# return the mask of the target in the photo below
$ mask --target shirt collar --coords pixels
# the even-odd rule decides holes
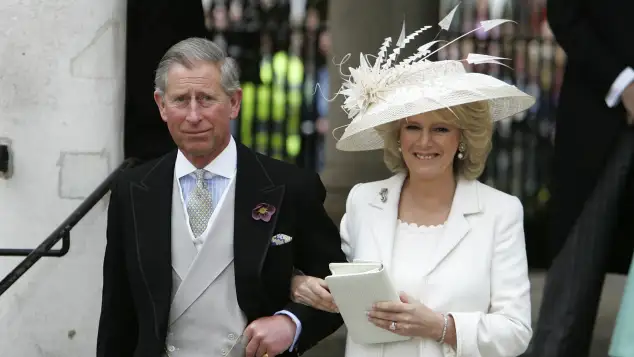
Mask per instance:
[[[237,165],[237,151],[236,144],[232,136],[227,146],[214,160],[204,167],[205,170],[212,174],[221,176],[230,179],[234,177]],[[175,177],[179,179],[192,173],[197,169],[184,155],[179,149],[178,151],[175,164]]]

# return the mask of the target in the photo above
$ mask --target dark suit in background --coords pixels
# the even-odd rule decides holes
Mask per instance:
[[[626,137],[631,129],[627,124],[625,107],[620,103],[610,107],[606,99],[619,75],[629,67],[634,67],[634,2],[621,0],[548,0],[547,11],[549,23],[557,41],[565,51],[568,58],[557,111],[553,182],[552,187],[552,230],[550,251],[555,260],[548,274],[542,306],[529,353],[533,357],[583,357],[588,355],[605,273],[610,272],[626,273],[631,260],[634,240],[632,225],[634,218],[632,187],[632,173],[626,172],[622,191],[603,196],[620,197],[611,213],[587,207],[591,196],[598,197],[589,204],[604,205],[601,192],[596,191],[601,177],[607,177],[606,162],[612,162],[610,169],[615,174],[622,168],[629,170],[629,165],[618,160],[628,160],[628,154],[617,156],[617,150],[630,151],[618,146],[630,141]],[[609,227],[585,230],[580,228],[593,222],[603,224],[607,214],[618,216]],[[583,265],[587,270],[569,268]],[[603,232],[602,237],[590,232]],[[600,212],[593,216],[587,212]]]
[[[568,59],[557,111],[553,186],[552,190],[554,215],[553,224],[554,230],[552,251],[554,256],[561,248],[568,234],[595,185],[617,141],[618,134],[628,128],[625,110],[621,103],[612,108],[608,107],[605,99],[613,83],[626,67],[634,67],[634,1],[605,0],[598,3],[592,0],[548,0],[548,20],[557,41],[566,53]],[[632,250],[626,247],[633,241],[629,235],[625,240],[619,239],[621,249],[614,249],[614,258],[608,270],[614,272],[627,273]]]

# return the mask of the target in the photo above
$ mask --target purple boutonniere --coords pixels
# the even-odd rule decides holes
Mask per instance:
[[[269,222],[272,216],[276,211],[275,207],[269,204],[265,203],[259,203],[254,209],[252,212],[252,218],[255,220],[261,220],[265,222]]]

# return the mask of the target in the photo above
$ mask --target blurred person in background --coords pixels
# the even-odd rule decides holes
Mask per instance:
[[[319,134],[317,148],[317,171],[320,172],[324,169],[326,157],[325,154],[326,149],[325,144],[325,134],[326,136],[329,128],[328,113],[329,102],[322,93],[329,93],[329,81],[328,64],[326,60],[322,65],[317,68],[317,81],[320,90],[315,92],[314,98],[316,102],[317,116],[315,123],[317,133]],[[320,55],[327,58],[329,57],[331,46],[330,34],[328,30],[324,30],[319,36],[319,47]]]
[[[567,55],[567,63],[557,111],[553,182],[552,186],[551,253],[552,263],[548,272],[542,303],[533,340],[527,354],[534,357],[583,357],[588,356],[605,274],[610,272],[626,273],[631,262],[634,245],[634,173],[632,167],[634,144],[632,121],[634,117],[634,28],[631,24],[634,12],[634,1],[606,0],[599,3],[591,0],[547,0],[547,16],[552,33]],[[620,316],[609,355],[616,357],[633,356],[634,318],[627,319]],[[631,287],[624,299],[621,314],[633,311],[634,307],[627,308],[627,304],[634,304],[634,294]],[[629,339],[621,338],[629,330]],[[624,352],[629,342],[629,354]]]

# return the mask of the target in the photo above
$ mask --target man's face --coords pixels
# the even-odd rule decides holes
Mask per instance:
[[[167,76],[167,87],[163,95],[155,91],[154,96],[162,118],[166,122],[171,135],[179,149],[190,159],[206,160],[210,161],[218,155],[228,144],[230,136],[230,121],[238,116],[242,94],[240,89],[230,96],[222,89],[219,65],[205,62],[196,62],[191,69],[178,64],[172,66],[169,70]]]

